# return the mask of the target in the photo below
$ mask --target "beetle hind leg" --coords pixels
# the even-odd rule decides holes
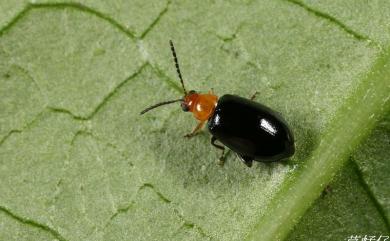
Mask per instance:
[[[222,152],[219,158],[219,160],[218,164],[221,166],[223,166],[225,162],[224,154],[225,150],[225,147],[221,145],[215,144],[215,142],[217,139],[216,137],[212,136],[211,140],[211,144],[215,147],[221,150],[222,150]]]
[[[259,92],[257,91],[251,96],[252,97],[249,99],[253,101],[256,97]]]

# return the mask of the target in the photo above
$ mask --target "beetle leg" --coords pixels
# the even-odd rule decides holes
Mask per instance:
[[[197,126],[195,127],[191,133],[184,135],[184,137],[189,138],[190,138],[196,135],[199,131],[200,130],[201,130],[205,123],[205,121],[201,121],[203,122],[199,122]]]
[[[211,140],[211,144],[215,147],[221,150],[222,150],[221,156],[219,158],[219,163],[217,163],[221,166],[223,166],[225,162],[224,155],[225,147],[221,145],[215,144],[215,142],[217,139],[216,137],[212,136]]]
[[[209,91],[209,95],[210,94],[214,95],[214,89],[212,87]]]
[[[237,154],[237,155],[242,162],[249,167],[252,167],[253,161],[254,159],[253,158],[248,156],[244,156]]]
[[[255,99],[257,94],[258,94],[257,90],[251,97],[250,100],[254,100]]]

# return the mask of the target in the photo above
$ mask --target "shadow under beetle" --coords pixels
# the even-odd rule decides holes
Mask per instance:
[[[212,135],[211,144],[215,147],[222,150],[220,158],[220,164],[223,165],[224,161],[223,155],[224,155],[225,146],[234,151],[243,162],[250,168],[254,160],[262,162],[268,162],[277,161],[286,158],[291,157],[295,151],[293,134],[284,119],[277,113],[271,109],[259,103],[253,101],[257,93],[256,93],[249,99],[244,98],[234,95],[226,94],[219,98],[211,91],[208,93],[202,94],[192,90],[188,92],[185,88],[174,46],[171,40],[170,45],[175,64],[176,70],[184,92],[184,97],[179,99],[162,102],[149,107],[142,111],[141,115],[155,108],[160,106],[177,102],[181,102],[181,107],[184,112],[192,112],[194,116],[199,122],[192,132],[184,136],[190,138],[197,134],[207,121],[209,131]],[[218,140],[222,145],[214,143]]]

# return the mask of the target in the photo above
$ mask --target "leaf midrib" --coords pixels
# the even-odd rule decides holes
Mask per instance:
[[[323,189],[332,179],[337,172],[343,167],[349,156],[357,146],[370,132],[374,128],[376,121],[382,118],[384,114],[390,109],[388,102],[390,98],[390,84],[386,77],[390,75],[390,56],[390,48],[380,54],[367,75],[363,76],[357,88],[349,97],[341,108],[338,109],[333,120],[329,124],[321,140],[319,145],[308,160],[296,171],[290,179],[285,181],[280,190],[276,195],[264,214],[245,239],[248,240],[258,240],[260,236],[262,240],[283,240],[299,219],[311,205],[317,197],[319,197]]]

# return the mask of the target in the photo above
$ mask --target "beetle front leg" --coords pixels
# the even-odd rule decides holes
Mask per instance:
[[[205,123],[205,121],[201,122],[200,121],[196,127],[195,127],[191,133],[184,135],[184,137],[189,138],[190,138],[196,135],[199,131],[200,130],[201,130]]]
[[[225,148],[225,147],[221,145],[215,144],[215,142],[217,139],[216,137],[212,136],[211,140],[211,144],[215,147],[221,150],[222,150],[221,156],[219,158],[219,163],[217,163],[221,166],[223,166],[225,162],[224,156]]]

